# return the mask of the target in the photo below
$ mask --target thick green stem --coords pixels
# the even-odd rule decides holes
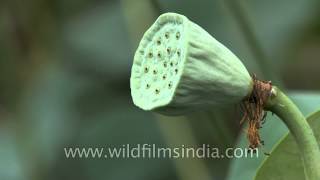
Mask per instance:
[[[301,155],[304,166],[305,175],[307,180],[320,180],[320,152],[319,147],[313,132],[308,123],[303,115],[297,107],[281,90],[274,86],[272,90],[272,94],[267,103],[266,109],[269,110],[279,116],[282,120],[285,123],[295,139],[300,150]]]

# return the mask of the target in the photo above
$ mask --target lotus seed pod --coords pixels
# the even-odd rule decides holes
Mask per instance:
[[[241,61],[228,49],[198,25],[192,22],[184,16],[174,13],[166,13],[161,15],[145,33],[142,38],[135,54],[131,73],[130,84],[132,98],[135,105],[145,110],[155,110],[165,114],[178,115],[195,108],[206,106],[219,105],[219,106],[239,102],[251,92],[252,88],[252,79]]]

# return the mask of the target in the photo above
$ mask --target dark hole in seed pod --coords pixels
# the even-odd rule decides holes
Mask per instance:
[[[180,50],[179,51],[178,49],[177,54],[179,57],[181,53],[180,54]]]
[[[161,56],[161,53],[159,51],[157,55],[160,59]]]
[[[173,66],[173,62],[170,62],[170,66]]]
[[[155,89],[155,93],[158,94],[159,94],[160,90],[159,89]]]
[[[155,70],[153,70],[153,74],[157,74],[157,71]]]
[[[165,67],[167,67],[167,62],[164,62],[163,65]]]
[[[144,69],[145,74],[146,73],[147,73],[149,69],[146,67]]]
[[[149,58],[152,58],[153,56],[152,52],[149,52],[148,54]]]
[[[161,41],[159,40],[157,40],[157,44],[160,45],[161,45]]]
[[[175,73],[177,74],[178,73],[178,69],[175,69]]]
[[[162,77],[164,81],[166,79],[166,75],[164,75]]]
[[[167,48],[167,52],[170,56],[171,50],[170,48]]]
[[[176,35],[176,39],[179,39],[180,37],[180,32],[177,32]]]
[[[168,40],[169,36],[169,32],[166,32],[165,34],[165,38],[167,38]]]
[[[151,87],[150,86],[149,84],[146,84],[146,87],[147,89]]]
[[[172,82],[169,82],[168,86],[169,88],[169,90],[172,86]]]

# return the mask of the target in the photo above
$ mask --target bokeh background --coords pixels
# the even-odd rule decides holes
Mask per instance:
[[[131,100],[129,84],[130,71],[134,52],[143,33],[162,12],[175,12],[183,14],[201,26],[235,53],[243,61],[250,73],[255,73],[261,79],[269,80],[281,87],[288,93],[306,115],[320,108],[320,3],[316,0],[255,0],[115,0],[1,0],[0,5],[0,179],[7,180],[72,179],[105,179],[118,180],[137,179],[222,180],[245,180],[252,179],[258,166],[266,156],[261,155],[258,159],[79,159],[67,159],[64,155],[63,147],[95,147],[118,146],[125,144],[147,143],[162,146],[200,146],[204,143],[221,148],[247,146],[244,130],[239,124],[240,113],[236,105],[229,108],[208,110],[177,117],[167,117],[143,111],[134,106]],[[262,131],[262,137],[266,144],[261,150],[267,152],[288,131],[280,120],[270,114]]]

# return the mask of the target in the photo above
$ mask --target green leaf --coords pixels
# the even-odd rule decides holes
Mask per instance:
[[[281,180],[283,179],[300,180],[305,178],[304,173],[302,162],[299,153],[298,148],[296,144],[292,135],[288,134],[282,138],[272,151],[270,157],[265,160],[261,166],[258,171],[255,179],[258,180],[277,179]],[[320,141],[320,109],[318,111],[309,116],[307,120],[314,132],[319,143]]]
[[[279,140],[283,137],[288,133],[288,129],[276,115],[272,116],[269,112],[266,122],[261,130],[261,136],[265,143],[262,149],[259,150],[259,158],[237,158],[233,159],[229,169],[228,176],[227,180],[234,180],[243,179],[248,180],[254,178],[259,167],[262,163],[268,156],[263,155],[263,151],[268,153],[278,144]],[[320,105],[320,94],[315,92],[314,93],[310,92],[303,91],[299,92],[290,92],[289,96],[297,105],[304,115],[307,115],[319,109]],[[240,136],[238,142],[234,147],[247,148],[248,144],[245,131],[243,131]]]

